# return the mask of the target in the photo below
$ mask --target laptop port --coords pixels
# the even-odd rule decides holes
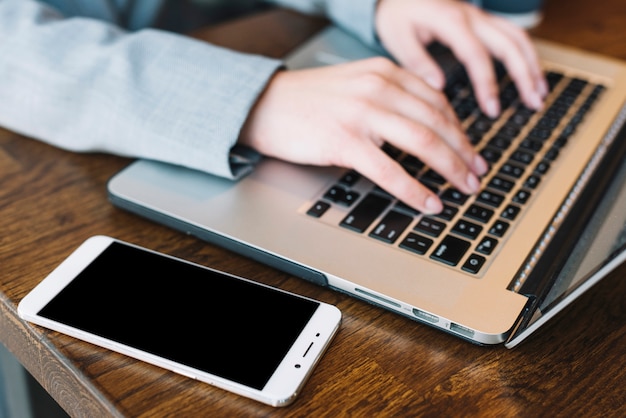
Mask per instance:
[[[439,317],[435,315],[413,308],[412,313],[418,318],[431,323],[438,323],[439,321]]]
[[[474,336],[475,332],[472,330],[466,327],[453,323],[451,323],[450,326],[450,330],[466,337],[472,338]]]

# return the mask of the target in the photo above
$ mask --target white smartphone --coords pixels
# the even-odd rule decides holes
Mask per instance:
[[[341,312],[334,306],[290,293],[104,236],[95,236],[87,240],[26,296],[18,305],[18,313],[23,319],[256,400],[274,406],[285,406],[293,401],[338,329],[341,319]]]

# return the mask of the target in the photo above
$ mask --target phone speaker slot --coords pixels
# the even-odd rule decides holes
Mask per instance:
[[[314,343],[312,341],[304,353],[302,357],[305,358],[308,353],[312,347]]]

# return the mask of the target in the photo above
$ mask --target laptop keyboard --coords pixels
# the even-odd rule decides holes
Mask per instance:
[[[399,201],[352,170],[345,172],[337,182],[324,191],[308,210],[307,215],[321,219],[336,206],[348,212],[337,225],[350,231],[449,266],[458,268],[472,275],[479,274],[498,247],[506,240],[508,231],[532,198],[534,192],[594,102],[605,88],[601,85],[553,71],[545,73],[550,89],[544,110],[536,112],[525,107],[519,99],[517,90],[501,65],[495,65],[500,85],[501,116],[493,120],[480,111],[468,78],[461,65],[448,73],[445,93],[463,124],[472,143],[489,164],[490,169],[481,182],[485,187],[475,195],[467,196],[448,184],[446,180],[415,157],[404,153],[388,144],[383,145],[382,149],[440,197],[445,206],[441,214],[426,216]]]

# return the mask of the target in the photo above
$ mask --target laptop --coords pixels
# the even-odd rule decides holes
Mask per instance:
[[[447,74],[446,92],[474,145],[489,162],[491,171],[482,179],[482,192],[466,197],[417,159],[386,144],[382,148],[441,197],[446,207],[439,216],[424,216],[398,201],[358,173],[341,168],[296,165],[265,157],[247,177],[235,182],[190,169],[147,160],[138,160],[114,176],[108,184],[109,199],[114,205],[310,281],[353,296],[478,344],[514,347],[626,260],[626,128],[626,63],[542,41],[536,40],[551,89],[544,111],[533,112],[522,105],[503,68],[494,62],[501,84],[502,117],[492,121],[479,111],[462,67],[445,48],[433,44],[431,51]],[[333,64],[379,54],[336,27],[326,28],[286,57],[287,66],[292,69]]]

